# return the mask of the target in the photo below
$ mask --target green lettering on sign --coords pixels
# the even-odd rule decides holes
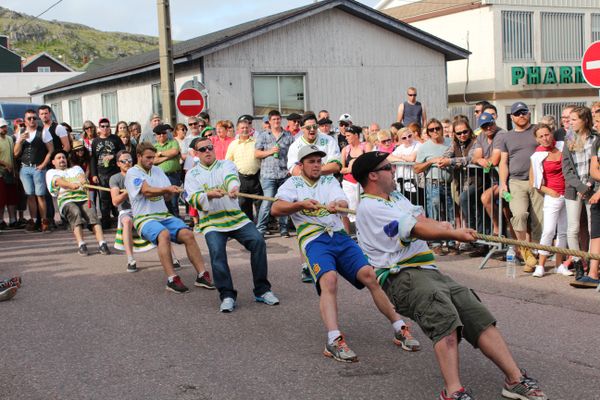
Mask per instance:
[[[512,81],[512,85],[517,85],[521,79],[525,78],[525,69],[522,67],[517,67],[513,66],[511,69]]]
[[[537,66],[535,67],[528,67],[527,70],[527,84],[540,84],[541,82],[541,67]]]
[[[575,69],[575,83],[586,83],[586,82],[583,76],[581,66],[576,66]]]
[[[557,83],[556,74],[553,67],[547,67],[545,73],[544,77],[543,84],[555,84]]]
[[[560,83],[573,83],[572,74],[572,68],[567,66],[561,66],[559,70],[560,72]]]

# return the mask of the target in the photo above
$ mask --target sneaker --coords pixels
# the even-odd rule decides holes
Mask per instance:
[[[99,252],[103,255],[110,255],[111,253],[107,245],[107,243],[102,243],[99,247]]]
[[[502,392],[502,396],[510,399],[529,400],[547,400],[547,397],[540,388],[538,382],[534,378],[528,377],[525,370],[521,369],[522,376],[519,382],[513,383],[513,384],[505,382]]]
[[[8,226],[5,221],[1,221],[0,224],[0,230],[5,230],[9,227]]]
[[[526,273],[531,273],[535,271],[535,270],[534,266],[529,265],[525,263],[523,266],[523,272]]]
[[[259,296],[255,296],[255,300],[258,302],[273,306],[279,304],[279,299],[274,295],[272,291],[268,291],[263,294],[263,295]]]
[[[308,265],[305,262],[303,265],[302,263],[301,276],[301,281],[305,283],[309,283],[313,282],[312,276],[309,269]]]
[[[420,344],[412,335],[408,326],[404,325],[400,331],[396,332],[393,340],[394,344],[401,347],[404,350],[414,352],[419,351],[421,348]]]
[[[86,244],[82,244],[79,246],[78,253],[79,255],[84,256],[88,256],[89,254]]]
[[[10,287],[4,289],[0,291],[0,301],[6,301],[11,299],[16,295],[17,291],[17,287]]]
[[[573,261],[572,265],[575,272],[575,280],[579,280],[583,277],[585,273],[583,264],[581,260],[579,259],[578,259]]]
[[[220,307],[220,312],[225,313],[232,313],[236,305],[236,303],[234,299],[230,297],[227,297],[222,300]]]
[[[25,225],[25,231],[28,232],[33,232],[36,230],[35,221],[32,219],[31,219],[27,221]]]
[[[216,288],[214,284],[212,282],[209,274],[208,271],[204,271],[204,272],[201,276],[197,277],[194,283],[194,285],[198,287],[202,287],[210,290],[214,290]]]
[[[544,266],[539,265],[535,265],[535,270],[532,275],[533,277],[537,277],[539,278],[543,277],[545,273],[545,269]]]
[[[577,288],[597,288],[600,284],[600,279],[596,279],[592,278],[589,276],[582,276],[581,279],[570,282],[570,286]]]
[[[467,255],[472,258],[484,257],[488,254],[489,250],[487,246],[477,246],[472,252]]]
[[[180,277],[179,276],[175,276],[172,281],[167,281],[167,284],[166,289],[175,293],[180,294],[188,292],[189,290],[182,282]]]
[[[556,268],[556,274],[559,274],[565,276],[572,276],[574,275],[573,271],[569,270],[567,266],[563,264],[560,265],[560,266]]]
[[[438,246],[436,246],[431,249],[434,254],[438,256],[445,256],[448,254],[444,248],[440,245]]]
[[[449,396],[446,394],[446,390],[444,390],[440,393],[439,400],[473,400],[475,399],[472,394],[470,390],[463,388],[459,389],[461,390],[455,392]]]
[[[41,232],[48,233],[50,232],[50,221],[47,219],[42,219],[40,227]]]
[[[129,262],[128,261],[127,268],[127,272],[133,273],[138,271],[136,262],[137,261],[133,260]]]
[[[291,236],[289,232],[283,232],[279,235],[282,237],[286,238],[290,238]]]
[[[324,356],[329,357],[341,362],[357,362],[358,360],[356,355],[348,346],[345,341],[344,337],[341,335],[334,340],[333,344],[327,343],[325,348],[323,352]]]
[[[175,258],[175,259],[171,260],[173,261],[173,266],[175,270],[179,270],[183,267],[182,266],[179,260]]]
[[[0,281],[0,290],[3,290],[7,288],[14,287],[20,288],[22,284],[22,280],[20,276],[16,276],[11,278],[10,278]]]

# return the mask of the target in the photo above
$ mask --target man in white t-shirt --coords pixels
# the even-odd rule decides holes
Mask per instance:
[[[192,232],[184,222],[169,213],[164,198],[182,192],[181,188],[171,184],[168,178],[160,168],[153,165],[156,153],[154,146],[147,142],[142,142],[136,148],[138,164],[127,171],[125,179],[125,187],[129,196],[134,219],[134,226],[141,237],[157,245],[159,258],[168,279],[166,289],[176,293],[184,293],[189,291],[174,270],[171,247],[171,242],[184,244],[189,259],[197,272],[195,286],[211,289],[215,289],[206,270],[200,250]]]
[[[357,211],[357,224],[359,244],[375,271],[378,281],[398,312],[415,320],[432,341],[445,386],[439,398],[443,400],[459,399],[468,400],[474,399],[459,381],[458,341],[463,337],[499,367],[506,375],[502,395],[514,399],[543,400],[547,399],[535,380],[517,366],[501,334],[495,326],[496,320],[472,290],[457,283],[450,277],[439,272],[434,257],[425,240],[435,240],[446,239],[472,243],[475,239],[472,229],[454,229],[446,222],[440,222],[424,217],[422,207],[413,206],[404,196],[395,191],[394,168],[387,159],[389,154],[382,152],[369,152],[358,157],[353,164],[352,174],[365,190]]]
[[[290,215],[297,229],[298,239],[301,251],[306,259],[320,297],[321,316],[328,331],[328,338],[324,352],[325,356],[344,362],[357,362],[357,356],[348,346],[338,327],[336,298],[337,288],[337,275],[339,274],[358,289],[368,288],[379,311],[389,319],[393,326],[395,333],[394,342],[407,351],[418,351],[421,345],[414,339],[405,323],[395,311],[378,284],[372,267],[368,263],[360,249],[344,230],[342,222],[336,209],[348,207],[348,201],[337,180],[332,175],[322,176],[322,158],[327,155],[314,144],[302,148],[298,155],[302,174],[289,178],[279,189],[276,196],[278,200],[272,205],[271,212],[274,216]]]
[[[57,198],[59,212],[67,221],[72,229],[79,248],[78,253],[83,256],[88,256],[88,249],[83,237],[83,228],[87,226],[91,226],[99,245],[100,254],[109,255],[110,251],[104,238],[102,228],[99,224],[95,209],[88,204],[88,196],[82,185],[88,184],[85,173],[80,166],[68,167],[67,151],[59,150],[52,153],[51,162],[54,168],[47,171],[46,176],[46,183],[49,191],[53,196]]]

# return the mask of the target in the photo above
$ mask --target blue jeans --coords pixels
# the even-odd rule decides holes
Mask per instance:
[[[267,278],[268,268],[267,264],[266,245],[264,238],[258,231],[253,223],[249,223],[238,229],[227,232],[222,232],[212,231],[205,234],[205,238],[209,251],[214,282],[219,292],[220,299],[222,300],[228,296],[236,300],[237,292],[233,287],[233,283],[227,259],[226,246],[228,237],[232,237],[236,240],[251,252],[251,267],[253,278],[255,296],[260,296],[270,290],[271,286]]]
[[[454,225],[454,203],[451,194],[450,182],[445,183],[443,182],[436,183],[428,181],[426,185],[426,209],[427,217],[440,222],[445,221],[449,222]],[[450,246],[454,244],[454,241],[449,241],[448,244]],[[433,241],[434,244],[440,243],[437,241]]]
[[[279,187],[284,183],[287,178],[277,179],[261,178],[260,183],[263,191],[263,195],[267,197],[274,197],[276,194]],[[272,203],[268,201],[263,201],[260,207],[257,224],[257,228],[260,233],[266,233],[271,209]],[[279,217],[279,227],[280,233],[286,233],[288,230],[287,226],[288,220],[288,216]]]
[[[42,170],[39,170],[35,167],[27,166],[23,166],[20,171],[19,175],[26,195],[35,195],[39,197],[43,197],[47,193],[45,175],[46,177],[46,169]]]

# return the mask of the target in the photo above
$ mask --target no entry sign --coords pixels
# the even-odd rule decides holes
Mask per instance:
[[[188,88],[181,91],[178,95],[176,100],[176,104],[178,109],[183,115],[188,116],[195,116],[204,110],[205,102],[201,92],[193,88]]]
[[[592,87],[600,88],[600,41],[596,41],[589,46],[585,52],[582,61],[582,72],[585,79]]]

